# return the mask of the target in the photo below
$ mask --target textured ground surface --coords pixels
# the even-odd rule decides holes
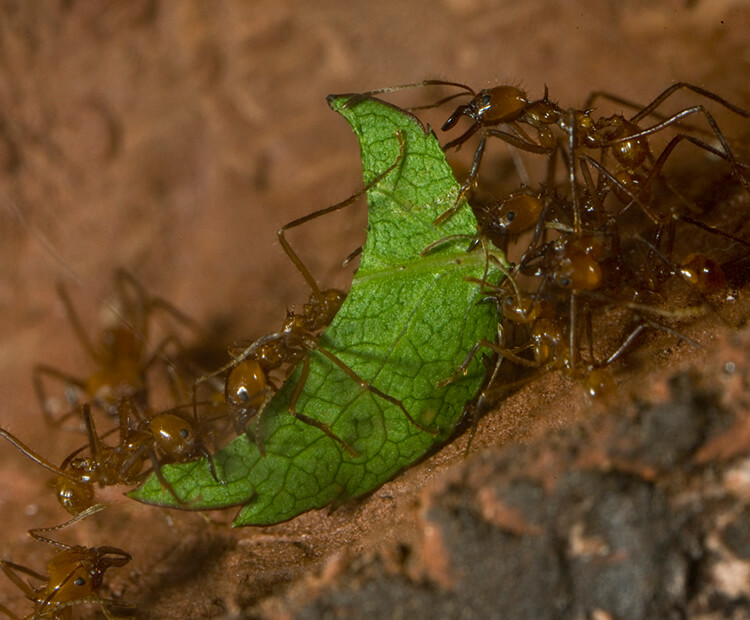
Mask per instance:
[[[282,223],[347,196],[361,185],[356,143],[347,126],[325,106],[325,95],[440,77],[480,87],[498,82],[519,83],[539,97],[545,84],[561,106],[579,106],[595,87],[645,102],[673,81],[691,81],[750,107],[750,7],[739,0],[601,3],[537,1],[521,3],[457,0],[377,3],[242,2],[74,1],[0,2],[0,423],[58,462],[80,443],[78,437],[48,433],[31,388],[31,367],[39,361],[83,375],[87,362],[69,328],[54,283],[63,278],[87,324],[93,327],[111,289],[111,273],[120,265],[198,321],[228,326],[228,338],[257,336],[275,328],[287,307],[309,294],[277,244],[274,232]],[[482,419],[468,459],[465,436],[359,503],[307,515],[277,527],[231,531],[228,514],[169,513],[128,502],[115,490],[106,495],[113,508],[59,537],[72,541],[122,546],[134,555],[133,563],[111,576],[112,590],[137,606],[142,618],[419,616],[456,617],[748,617],[750,578],[747,502],[750,492],[747,332],[734,335],[709,317],[688,332],[706,347],[701,351],[656,336],[623,374],[620,403],[589,405],[577,385],[551,373],[516,394]],[[65,520],[45,484],[49,476],[6,445],[0,447],[1,554],[41,569],[49,550],[29,539],[24,530]],[[294,237],[312,271],[324,282],[347,285],[339,261],[360,243],[365,208],[313,224]],[[25,601],[7,580],[0,580],[0,601],[25,614]],[[734,304],[722,309],[739,323],[747,314],[747,292],[739,289]],[[731,134],[732,119],[720,119]]]

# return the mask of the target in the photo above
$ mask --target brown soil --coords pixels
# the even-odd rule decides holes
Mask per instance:
[[[224,340],[257,337],[277,325],[287,307],[308,297],[305,285],[279,247],[274,233],[284,222],[348,196],[361,185],[358,150],[348,126],[325,106],[325,95],[436,78],[460,80],[476,87],[502,82],[520,83],[537,97],[546,85],[560,105],[580,106],[594,88],[644,102],[675,81],[693,82],[750,108],[750,8],[736,0],[500,3],[487,0],[347,3],[134,0],[127,1],[0,2],[0,362],[1,424],[57,463],[81,442],[79,437],[47,431],[31,386],[31,368],[39,362],[83,374],[88,363],[70,330],[54,285],[64,279],[88,325],[96,325],[116,267],[125,267],[147,286],[202,323],[225,326]],[[640,618],[713,614],[711,618],[749,616],[747,512],[749,337],[705,318],[687,332],[706,346],[699,351],[661,335],[651,339],[624,370],[617,404],[591,406],[576,384],[550,373],[507,399],[481,420],[469,457],[465,459],[466,435],[361,501],[303,516],[275,527],[231,530],[232,512],[204,515],[151,509],[109,491],[110,509],[60,535],[61,540],[121,546],[134,556],[132,564],[108,575],[114,593],[135,604],[141,618],[418,616]],[[66,520],[46,485],[48,474],[6,445],[0,447],[1,555],[41,570],[50,549],[29,539],[25,530]],[[292,237],[319,281],[346,286],[339,260],[362,242],[364,206],[311,225]],[[0,601],[22,614],[29,607],[19,591],[2,578]],[[739,322],[747,316],[747,292],[740,289],[737,303],[725,309]],[[736,119],[719,115],[730,134]]]

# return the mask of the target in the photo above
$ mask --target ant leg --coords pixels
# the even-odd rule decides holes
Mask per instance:
[[[619,347],[600,365],[601,369],[613,363],[623,355],[637,337],[646,329],[646,325],[642,323],[634,328],[621,343]]]
[[[569,313],[570,318],[569,335],[569,344],[570,370],[572,371],[575,369],[577,353],[577,347],[575,346],[577,329],[576,318],[577,299],[575,290],[570,292],[570,304]]]
[[[622,214],[634,204],[638,205],[655,225],[662,227],[668,223],[665,219],[660,217],[642,200],[642,196],[646,194],[650,185],[654,182],[674,148],[683,140],[687,140],[726,159],[726,155],[690,136],[680,134],[672,139],[662,151],[659,157],[655,162],[648,176],[636,193],[629,187],[607,170],[600,163],[585,155],[581,157],[595,167],[604,177],[632,200],[618,214]],[[686,222],[696,226],[710,233],[719,235],[746,246],[750,246],[750,242],[729,233],[702,223],[689,216],[680,216],[673,213],[670,217],[671,221],[677,220]],[[695,206],[682,196],[678,195],[690,208],[695,209]]]
[[[688,83],[680,82],[670,86],[645,107],[640,112],[630,119],[632,122],[637,124],[640,120],[651,114],[657,108],[669,97],[675,92],[682,89],[690,90],[717,103],[736,114],[745,118],[750,118],[750,112],[733,104],[721,97],[705,89]]]
[[[36,594],[33,588],[20,577],[17,573],[21,573],[42,581],[46,581],[46,577],[26,567],[7,560],[0,559],[0,567],[6,575],[18,588],[22,590],[25,595],[32,600],[36,600]],[[10,617],[15,618],[19,617],[10,611]]]
[[[260,424],[263,412],[266,406],[275,390],[267,386],[261,390],[248,398],[248,402],[254,402],[258,397],[263,396],[263,401],[260,406],[254,408],[252,412],[244,409],[242,414],[238,415],[234,421],[235,432],[239,433],[244,433],[250,443],[254,443],[258,449],[259,453],[264,457],[266,456],[265,446],[260,435]],[[254,418],[253,428],[254,436],[252,436],[248,428],[251,418]]]
[[[596,213],[603,213],[602,198],[599,193],[600,191],[594,181],[589,167],[585,157],[579,157],[578,165],[584,178],[584,180],[588,194],[593,203],[593,211]]]
[[[57,291],[60,298],[64,305],[66,314],[77,339],[89,357],[93,360],[99,360],[99,355],[93,346],[74,307],[66,288],[62,282],[58,282],[57,287]]]
[[[479,340],[472,348],[466,356],[464,360],[450,376],[438,382],[436,385],[437,389],[444,387],[458,379],[461,375],[465,375],[471,362],[476,356],[480,348],[485,347],[502,356],[501,360],[498,362],[498,366],[503,359],[507,359],[514,363],[527,367],[537,368],[539,366],[536,362],[522,358],[495,342],[484,340]]]
[[[592,91],[588,97],[583,108],[585,110],[596,109],[595,102],[599,99],[603,99],[621,106],[627,107],[639,111],[639,113],[644,109],[643,105],[629,100],[605,91]]]
[[[344,104],[343,108],[348,108],[374,96],[415,88],[419,88],[427,86],[451,86],[463,89],[465,93],[460,93],[449,98],[446,101],[458,96],[464,95],[475,96],[476,94],[471,88],[466,85],[460,83],[441,80],[425,80],[421,82],[394,86],[368,91],[364,93],[352,95]],[[446,102],[442,99],[441,101],[428,107],[436,107]],[[343,95],[333,95],[328,98],[335,98]],[[414,108],[417,109],[426,109],[426,107]]]
[[[46,422],[53,426],[57,426],[65,419],[74,414],[74,409],[55,419],[54,413],[50,409],[49,403],[42,377],[46,376],[61,382],[68,388],[72,387],[85,394],[86,383],[81,380],[49,366],[39,364],[34,367],[32,373],[32,380],[37,399],[41,406]],[[77,399],[73,399],[71,393],[66,393],[66,399],[73,409],[77,404]]]
[[[44,542],[63,549],[70,549],[70,546],[40,535],[41,532],[51,532],[66,528],[84,519],[105,509],[107,505],[101,504],[95,504],[63,523],[52,527],[36,528],[31,528],[28,532],[31,537],[41,542]],[[121,551],[113,547],[105,549],[119,551]]]
[[[508,142],[508,150],[522,186],[527,188],[532,184],[525,164],[519,153],[519,149]]]
[[[131,610],[135,608],[135,606],[126,602],[113,599],[106,599],[93,595],[95,596],[83,598],[77,602],[84,603],[88,602],[93,603],[98,603],[107,620],[116,620],[122,616],[114,616],[107,606],[113,606]]]
[[[453,205],[434,219],[433,224],[436,226],[440,225],[455,214],[461,206],[465,196],[468,192],[476,183],[480,164],[485,150],[487,134],[483,133],[474,155],[472,166],[469,174],[459,189]],[[478,125],[473,126],[478,128]]]
[[[638,187],[637,193],[616,177],[599,162],[587,155],[582,155],[581,159],[596,168],[599,173],[631,199],[629,203],[618,212],[617,216],[622,215],[626,211],[634,204],[637,204],[655,225],[662,227],[665,223],[664,219],[659,217],[640,197],[643,193]],[[650,184],[652,176],[650,175],[645,184]],[[616,216],[613,216],[613,220]]]
[[[151,296],[137,279],[129,272],[123,268],[118,268],[115,273],[115,279],[118,298],[129,307],[124,312],[125,316],[136,316],[135,307],[139,308],[137,325],[129,325],[129,327],[146,341],[148,333],[148,318],[154,311],[159,310],[170,316],[176,321],[197,334],[201,332],[200,326],[192,319],[167,300],[160,297]],[[127,291],[128,286],[135,295],[130,295]]]
[[[17,615],[11,611],[6,607],[0,603],[0,612],[13,620],[21,620],[20,616]],[[0,560],[0,566],[4,565],[5,561]]]
[[[157,360],[161,359],[171,364],[169,356],[165,352],[165,351],[169,345],[175,345],[178,351],[184,349],[182,342],[176,335],[169,335],[160,341],[143,364],[141,373],[145,375],[148,370]]]
[[[668,117],[655,111],[663,102],[675,92],[681,89],[690,90],[719,104],[723,107],[742,117],[750,118],[750,112],[731,103],[725,99],[703,88],[686,83],[677,83],[670,86],[648,105],[644,106],[613,94],[603,91],[595,91],[590,94],[584,109],[592,108],[596,99],[602,98],[622,106],[634,109],[639,111],[628,120],[636,124],[646,117],[651,116],[660,120],[664,120]],[[699,128],[691,127],[685,127],[692,130]]]
[[[81,479],[76,477],[60,468],[56,467],[50,462],[44,458],[38,455],[21,441],[12,434],[4,429],[0,427],[0,437],[3,437],[32,460],[41,466],[59,476],[64,477],[69,480],[76,483],[81,483]]]
[[[478,235],[460,234],[456,234],[454,235],[450,235],[441,238],[427,245],[421,250],[420,255],[422,257],[426,256],[439,247],[445,244],[461,240],[466,240],[470,241],[470,246],[467,250],[467,252],[471,251],[476,245],[479,240]]]
[[[586,317],[586,335],[588,347],[589,360],[591,366],[594,364],[595,357],[594,354],[593,331],[593,325],[591,309],[587,303],[586,308],[587,308]]]
[[[630,334],[626,337],[620,345],[598,368],[603,368],[613,363],[622,356],[635,340],[645,329],[650,328],[663,331],[698,348],[702,348],[701,344],[694,340],[669,327],[648,321],[641,323],[632,330]]]
[[[688,216],[681,216],[679,219],[695,226],[707,232],[720,235],[747,247],[750,247],[750,243],[746,240],[721,230],[703,223]]]
[[[333,432],[329,425],[325,423],[310,417],[300,412],[296,411],[296,404],[309,375],[309,357],[305,356],[300,376],[295,386],[289,401],[288,410],[291,415],[305,423],[320,430],[329,437],[338,443],[352,458],[356,458],[358,454],[351,446]]]
[[[286,231],[301,225],[319,217],[338,211],[351,205],[375,186],[399,166],[404,156],[405,144],[401,130],[397,134],[400,146],[399,155],[395,162],[375,177],[361,189],[345,200],[333,205],[313,212],[286,224],[277,231],[279,242],[287,255],[308,284],[316,296],[320,297],[322,293],[315,280],[285,237]]]
[[[574,231],[576,236],[580,236],[581,230],[581,225],[580,206],[578,202],[576,183],[576,164],[578,157],[576,154],[576,125],[573,110],[568,110],[568,123],[571,128],[568,138],[569,155],[568,172],[573,209]]]
[[[495,137],[500,139],[510,145],[524,151],[539,154],[549,154],[556,149],[550,149],[537,144],[528,138],[524,138],[499,129],[485,129],[483,133],[485,137]],[[443,146],[443,150],[446,151],[456,147],[460,147],[464,142],[482,127],[478,124],[474,124],[462,135]]]
[[[617,139],[603,145],[605,148],[613,144],[632,140],[650,135],[674,124],[679,124],[680,120],[685,117],[697,113],[702,113],[722,147],[724,153],[723,158],[730,162],[733,172],[745,189],[750,192],[750,182],[740,172],[741,167],[732,152],[726,139],[712,115],[701,105],[697,105],[683,110],[652,126],[626,137]],[[694,137],[691,141],[713,153],[717,151]],[[690,135],[685,137],[690,139]]]
[[[97,435],[94,421],[88,404],[81,405],[81,412],[86,429],[92,458],[97,463],[101,463],[102,446],[100,437]],[[121,443],[127,434],[127,419],[123,418],[121,404],[117,406],[120,411],[120,422],[119,426]]]
[[[239,364],[250,357],[256,351],[265,344],[276,341],[284,337],[284,334],[278,332],[261,337],[249,345],[242,348],[241,352],[236,354],[231,350],[229,351],[230,361],[211,373],[196,378],[194,382],[194,394],[198,384],[204,383],[234,368]]]
[[[317,346],[314,348],[322,354],[352,379],[358,383],[362,389],[370,392],[398,407],[413,426],[424,432],[435,436],[439,434],[439,429],[431,429],[421,424],[410,415],[401,401],[385,393],[358,375],[338,357],[323,347]]]
[[[151,468],[162,486],[175,500],[180,505],[185,506],[190,503],[178,496],[174,488],[164,475],[159,457],[153,449],[147,446],[143,446],[132,455],[134,459],[140,458],[143,454],[153,463]]]

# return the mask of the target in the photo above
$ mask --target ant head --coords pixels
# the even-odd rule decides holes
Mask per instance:
[[[451,129],[458,121],[461,116],[467,116],[477,123],[483,125],[492,125],[507,122],[511,122],[519,118],[527,106],[529,102],[525,92],[516,87],[504,85],[482,90],[468,103],[459,106],[442,126],[443,132]]]
[[[110,567],[122,567],[131,560],[131,556],[126,552],[114,547],[91,548],[76,546],[57,552],[49,562],[47,567],[49,578],[47,589],[47,602],[61,604],[79,600],[89,596],[101,586],[105,570]]]

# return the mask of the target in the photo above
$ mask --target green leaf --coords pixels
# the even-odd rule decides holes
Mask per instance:
[[[302,369],[297,368],[264,410],[259,428],[267,454],[262,456],[255,445],[242,435],[213,457],[221,484],[212,479],[206,460],[163,467],[164,474],[185,503],[181,506],[153,475],[129,496],[153,504],[194,509],[209,509],[244,504],[234,524],[274,524],[306,511],[370,492],[450,437],[461,418],[466,403],[478,394],[485,372],[479,359],[474,359],[466,374],[439,390],[435,384],[454,373],[476,341],[495,338],[498,322],[495,305],[483,302],[483,293],[473,280],[484,278],[488,260],[481,249],[467,253],[468,237],[447,241],[423,257],[425,247],[450,235],[476,235],[476,221],[467,203],[441,227],[434,226],[433,219],[453,205],[459,186],[432,131],[427,132],[413,115],[371,98],[345,108],[348,97],[329,97],[329,105],[351,124],[360,142],[365,182],[369,182],[400,159],[398,166],[368,192],[369,215],[368,234],[360,265],[344,305],[318,343],[382,392],[401,401],[412,418],[435,434],[420,430],[398,406],[364,388],[317,350],[310,353],[310,372],[297,404],[297,411],[329,425],[333,432],[357,452],[354,457],[321,430],[290,415],[288,403]],[[490,265],[488,277],[498,279],[499,271]]]

